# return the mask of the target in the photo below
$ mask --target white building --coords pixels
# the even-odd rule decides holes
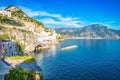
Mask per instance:
[[[11,17],[11,12],[8,11],[0,10],[0,14],[3,14],[1,15],[5,16],[8,15],[6,16]]]
[[[38,34],[39,33],[35,33],[35,35],[38,39],[40,42],[49,41],[55,41],[57,36],[57,34],[55,33],[48,32],[42,31],[42,32]]]

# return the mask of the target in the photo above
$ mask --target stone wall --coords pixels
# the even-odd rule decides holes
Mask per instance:
[[[22,55],[23,53],[18,51],[18,49],[17,51],[18,45],[16,41],[2,41],[2,47],[4,51],[4,56],[11,56]]]
[[[4,80],[4,75],[0,75],[0,80]]]

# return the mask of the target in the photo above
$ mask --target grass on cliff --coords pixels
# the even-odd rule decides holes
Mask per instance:
[[[32,62],[36,60],[32,57],[30,56],[9,56],[11,57],[6,57],[7,59],[14,60],[24,60],[26,62]]]

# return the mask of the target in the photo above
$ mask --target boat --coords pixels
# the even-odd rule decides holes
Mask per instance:
[[[72,45],[74,46],[70,46],[62,48],[60,49],[62,50],[67,50],[79,47],[76,45]]]

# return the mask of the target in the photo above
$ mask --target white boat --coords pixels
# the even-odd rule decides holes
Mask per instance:
[[[70,46],[63,48],[60,49],[62,50],[67,50],[79,47],[76,45],[72,45],[74,46]]]

